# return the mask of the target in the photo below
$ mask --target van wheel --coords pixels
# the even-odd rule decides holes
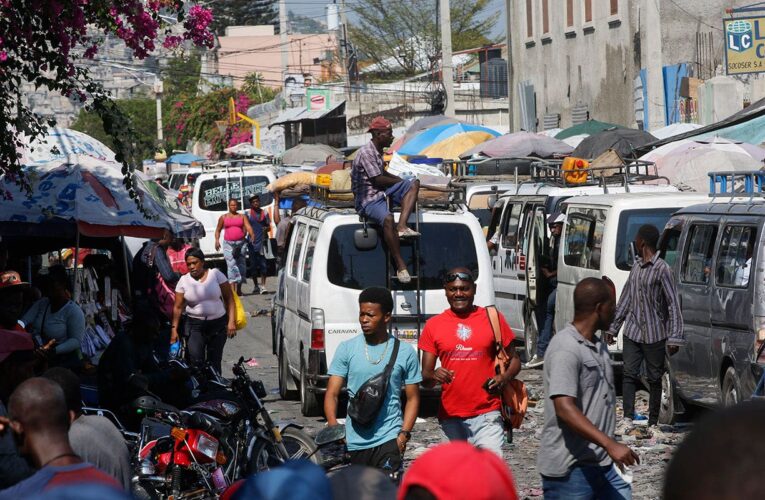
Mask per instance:
[[[536,354],[538,338],[539,333],[534,311],[525,313],[524,330],[524,340],[526,363]]]
[[[297,399],[298,393],[294,386],[294,381],[291,374],[286,356],[282,345],[279,350],[278,363],[278,374],[279,394],[282,400],[293,400]]]
[[[738,404],[741,400],[739,389],[738,378],[734,368],[732,366],[727,368],[722,383],[722,404],[726,407],[732,406]]]
[[[305,366],[301,361],[300,376],[300,393],[301,411],[304,416],[309,417],[321,416],[321,410],[318,399],[315,393],[309,390]]]
[[[662,377],[662,387],[660,411],[659,413],[658,422],[665,425],[672,425],[676,422],[677,418],[674,384],[669,371],[667,369]]]

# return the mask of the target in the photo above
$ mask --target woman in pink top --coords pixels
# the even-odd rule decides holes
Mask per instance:
[[[215,248],[217,252],[221,249],[220,238],[221,231],[225,229],[223,248],[223,253],[227,266],[228,281],[240,296],[243,277],[246,273],[246,262],[244,252],[246,242],[245,234],[249,235],[251,241],[254,241],[254,233],[247,217],[239,212],[239,201],[231,198],[228,203],[229,211],[220,217],[215,232]]]

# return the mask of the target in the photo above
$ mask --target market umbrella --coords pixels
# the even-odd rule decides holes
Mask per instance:
[[[758,161],[765,161],[765,148],[748,143],[733,141],[717,137],[706,139],[685,139],[669,143],[659,147],[642,156],[640,159],[660,164],[665,158],[669,158],[690,149],[708,147],[716,150],[740,153],[748,155]]]
[[[672,184],[677,186],[683,190],[690,190],[700,192],[709,192],[709,180],[708,173],[714,171],[746,171],[759,170],[763,167],[763,163],[746,154],[739,152],[719,150],[708,145],[694,148],[690,148],[663,158],[661,162],[656,164],[657,174],[668,178]]]
[[[189,165],[195,162],[202,161],[206,159],[200,156],[190,153],[177,153],[167,158],[166,163],[169,164],[174,164]]]
[[[22,165],[34,165],[47,163],[56,160],[66,160],[69,155],[84,155],[106,161],[115,161],[115,153],[103,143],[88,135],[74,130],[60,127],[50,127],[46,135],[31,141],[27,138],[21,138],[25,146],[20,151]]]
[[[390,152],[396,152],[407,142],[422,132],[438,125],[452,124],[457,123],[463,123],[455,118],[454,118],[443,115],[432,115],[421,118],[413,123],[400,138],[397,138],[393,143],[389,149]]]
[[[486,127],[460,123],[452,124],[438,125],[422,132],[406,143],[398,152],[403,155],[422,155],[434,158],[457,158],[467,150],[500,134],[494,130]]]
[[[578,135],[591,135],[613,128],[624,128],[618,125],[596,120],[588,120],[584,122],[562,130],[555,137],[556,139],[563,140],[570,137]]]
[[[340,151],[328,145],[322,144],[300,144],[284,152],[282,159],[282,164],[287,165],[295,165],[312,164],[318,162],[325,162],[329,157],[333,157],[342,159],[344,156]]]
[[[256,147],[250,143],[241,143],[234,146],[224,149],[224,152],[228,154],[241,157],[268,156],[272,156],[271,154],[261,149]]]
[[[24,168],[24,173],[31,186],[30,196],[13,182],[0,176],[0,191],[5,190],[12,198],[3,202],[3,209],[0,213],[0,226],[5,230],[18,231],[12,226],[24,226],[25,234],[34,234],[35,230],[42,236],[52,237],[51,231],[58,227],[63,233],[71,234],[71,226],[75,226],[77,233],[93,237],[133,236],[143,238],[160,237],[166,229],[180,237],[197,238],[204,235],[203,225],[187,215],[170,213],[147,189],[143,180],[135,175],[136,191],[148,216],[142,213],[124,187],[120,164],[101,161],[89,156],[71,155],[67,161],[55,161]]]
[[[682,134],[701,128],[701,125],[690,123],[676,123],[651,131],[651,134],[660,140],[675,136],[676,135]]]
[[[522,131],[504,135],[488,140],[461,154],[461,158],[468,158],[475,154],[496,158],[524,157],[551,158],[557,155],[567,155],[574,151],[572,147],[562,141],[543,135]]]
[[[572,153],[572,156],[583,158],[595,158],[610,149],[615,150],[622,159],[631,159],[636,157],[635,150],[641,147],[656,141],[656,138],[647,132],[635,129],[617,128],[603,131],[590,136],[583,140]]]

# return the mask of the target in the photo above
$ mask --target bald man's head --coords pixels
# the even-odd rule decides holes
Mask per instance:
[[[30,435],[36,433],[67,433],[70,422],[64,393],[61,387],[55,382],[46,378],[36,377],[27,380],[18,386],[11,396],[9,402],[8,410],[10,418],[21,423],[25,434]]]
[[[585,278],[578,283],[574,291],[574,297],[575,319],[583,319],[591,315],[598,315],[598,328],[603,329],[608,327],[613,319],[615,304],[615,298],[611,289],[604,280],[596,278]]]

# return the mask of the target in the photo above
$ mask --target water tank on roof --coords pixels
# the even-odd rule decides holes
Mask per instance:
[[[326,4],[327,27],[328,31],[335,31],[339,29],[339,7],[337,3]]]
[[[490,98],[503,98],[508,96],[507,65],[506,60],[499,58],[494,58],[485,62],[480,65],[481,80],[480,85],[481,92],[481,97]]]

